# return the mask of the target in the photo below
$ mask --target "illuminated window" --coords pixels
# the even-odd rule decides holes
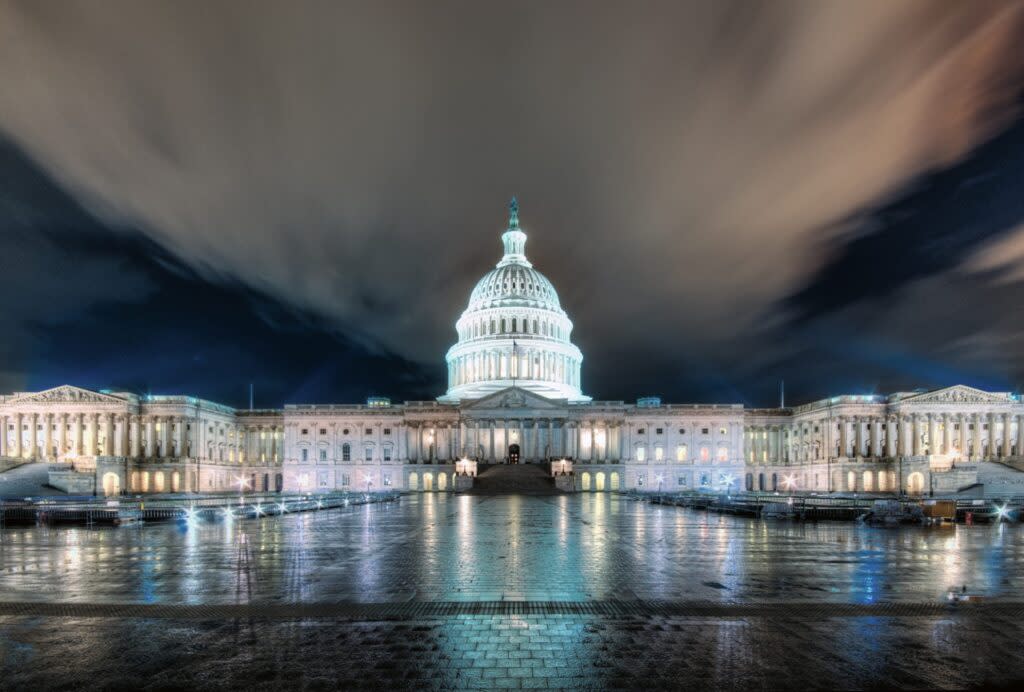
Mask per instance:
[[[645,461],[646,457],[646,447],[642,446],[638,446],[636,450],[636,457],[638,461]]]
[[[702,446],[700,450],[700,460],[704,462],[708,461],[710,458],[710,449],[706,446]]]
[[[720,446],[717,451],[717,461],[728,461],[728,448],[724,446]]]
[[[664,457],[664,449],[660,446],[655,446],[655,461],[662,461]]]
[[[639,487],[644,485],[645,475],[644,473],[638,473],[637,476],[637,486]]]
[[[391,486],[391,477],[389,473],[384,473],[383,476],[383,485],[386,486]]]
[[[678,445],[676,451],[676,460],[680,462],[686,461],[687,457],[687,447],[684,443],[683,445]]]
[[[721,427],[719,430],[719,434],[721,435],[725,435],[727,434],[727,430],[725,427]]]

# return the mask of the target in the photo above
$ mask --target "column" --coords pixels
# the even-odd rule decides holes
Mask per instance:
[[[103,428],[104,426],[104,445],[103,452],[105,456],[113,456],[114,428],[114,413],[109,413],[104,415]]]
[[[84,436],[85,421],[84,414],[80,413],[74,416],[73,433],[73,448],[75,456],[81,456],[85,455]]]
[[[23,425],[23,413],[17,412],[14,417],[15,425],[15,434],[14,441],[13,456],[19,458],[23,458],[23,433],[22,429]]]
[[[114,436],[112,452],[114,456],[119,457],[125,456],[125,452],[123,444],[123,432],[126,426],[122,417],[119,413],[114,420],[113,432]]]
[[[919,414],[912,414],[911,419],[912,449],[913,456],[919,456],[923,454],[922,450],[920,424],[921,420]]]
[[[947,455],[952,455],[953,451],[953,416],[947,414],[943,414],[943,453]]]
[[[875,417],[871,419],[871,455],[874,457],[879,458],[883,456],[882,438],[882,423],[881,419]]]
[[[965,459],[969,458],[969,451],[968,447],[969,443],[968,430],[968,416],[962,413],[958,415],[959,429],[960,452],[961,458]]]
[[[939,453],[938,414],[927,413],[928,423],[928,437],[929,441],[928,446],[928,452],[931,456]]]
[[[8,419],[6,415],[0,414],[0,457],[9,456],[8,443]]]
[[[44,413],[42,417],[44,429],[44,437],[42,459],[51,459],[53,455],[52,449],[53,447],[53,434],[52,436],[53,421],[56,417],[50,413]]]
[[[839,417],[839,439],[840,437],[839,454],[840,458],[849,456],[848,450],[849,448],[849,442],[847,424],[847,419],[844,417]]]
[[[39,414],[35,412],[31,414],[30,425],[30,458],[39,459],[39,439],[38,441]]]
[[[1020,457],[1024,456],[1024,416],[1018,415],[1016,416],[1017,422],[1017,445],[1016,456]]]
[[[885,456],[891,458],[896,456],[896,427],[895,420],[891,415],[886,417],[885,426]]]
[[[1011,416],[1007,413],[1002,413],[1003,427],[1003,438],[1002,457],[1005,458],[1011,456],[1012,450],[1011,423]]]
[[[583,461],[582,454],[582,441],[583,421],[577,421],[575,430],[576,430],[574,446],[574,455],[577,460]]]
[[[495,448],[496,421],[492,419],[487,422],[488,439],[489,455],[489,462],[492,463],[496,462]]]
[[[130,455],[133,459],[137,459],[141,457],[141,434],[140,417],[137,415],[130,415],[130,433],[129,437],[130,447]]]
[[[998,457],[997,437],[996,430],[996,413],[989,413],[988,416],[989,436],[988,455],[990,459]]]

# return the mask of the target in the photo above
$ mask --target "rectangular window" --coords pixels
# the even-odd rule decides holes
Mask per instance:
[[[677,485],[683,487],[687,486],[687,477],[685,476],[679,476],[678,479]]]
[[[327,429],[325,428],[320,428],[320,435],[326,435],[327,433]]]
[[[383,460],[386,461],[390,461],[392,460],[391,449],[389,448],[384,448],[383,453]]]
[[[306,461],[308,461],[308,449],[302,449],[301,452],[301,460],[305,462]]]
[[[366,447],[364,451],[365,451],[365,453],[364,457],[365,461],[372,461],[373,448],[371,447]]]
[[[304,435],[308,435],[308,429],[304,428],[301,429],[301,434]],[[261,438],[263,436],[262,432],[261,434]]]
[[[365,428],[365,432],[364,434],[368,436],[371,435],[372,435],[372,428]]]
[[[387,486],[391,486],[391,477],[389,473],[384,473],[383,476],[383,485],[387,487]]]
[[[719,430],[719,434],[724,436],[725,435],[727,434],[727,430],[725,427],[721,427]],[[766,437],[766,432],[765,435]]]
[[[676,457],[677,461],[681,462],[686,461],[687,457],[687,449],[686,445],[678,445],[676,452]]]
[[[701,431],[702,434],[705,435],[709,434],[709,428],[702,428]]]
[[[643,473],[638,473],[637,476],[637,486],[641,488],[644,484],[645,478],[645,474]]]
[[[350,478],[349,474],[343,474],[342,477],[342,486],[349,486],[350,484]]]
[[[342,446],[342,460],[346,462],[351,461],[351,450],[350,445],[346,444]]]
[[[656,434],[658,435],[662,435],[663,433],[663,428],[656,428]]]
[[[391,434],[391,429],[389,428],[383,428],[383,435],[388,436],[392,435]]]
[[[326,461],[327,459],[327,453],[326,449],[323,449],[319,450],[319,457],[320,461]]]
[[[636,456],[638,461],[645,461],[646,457],[646,449],[643,445],[636,448]]]
[[[637,430],[637,434],[640,435],[646,434],[645,433],[645,428],[638,428]]]
[[[664,449],[660,446],[655,446],[655,461],[662,461],[664,457]]]

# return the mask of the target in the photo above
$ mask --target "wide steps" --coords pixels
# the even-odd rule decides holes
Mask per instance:
[[[530,464],[497,464],[492,465],[480,472],[474,480],[472,494],[559,494],[553,479],[548,475],[545,466]]]

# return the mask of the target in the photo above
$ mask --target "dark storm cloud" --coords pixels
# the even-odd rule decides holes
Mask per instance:
[[[202,279],[271,296],[376,352],[436,365],[454,335],[452,324],[476,278],[496,260],[504,199],[520,194],[531,258],[557,285],[587,359],[586,374],[599,396],[631,395],[642,389],[738,397],[807,348],[772,332],[785,316],[776,306],[809,283],[832,296],[818,273],[852,242],[836,221],[892,197],[922,172],[951,166],[1015,117],[1022,57],[1020,2],[939,3],[926,1],[618,4],[378,3],[0,2],[0,127],[97,215],[116,228],[139,229]],[[926,358],[934,353],[913,340],[903,350]],[[856,298],[828,304],[842,314]]]

